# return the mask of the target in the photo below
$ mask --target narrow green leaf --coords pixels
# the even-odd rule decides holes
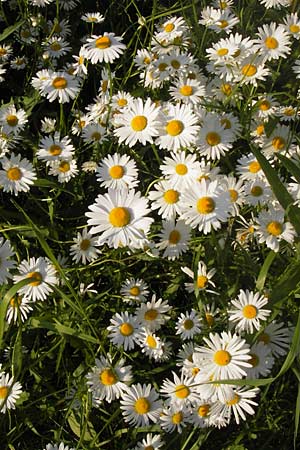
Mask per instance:
[[[277,282],[273,287],[271,292],[269,305],[272,306],[280,302],[285,300],[291,292],[297,288],[297,286],[300,282],[300,262],[293,261],[286,269],[283,273],[279,278]]]
[[[22,349],[22,325],[20,325],[18,329],[17,336],[13,346],[12,363],[12,374],[16,380],[17,379],[18,379],[22,369],[22,362],[23,358]]]
[[[279,154],[278,153],[278,158],[282,163],[287,170],[293,175],[298,182],[299,184],[300,182],[300,168],[290,159],[283,155]]]
[[[257,290],[261,291],[263,289],[266,279],[267,275],[271,265],[274,260],[276,256],[276,254],[274,251],[270,251],[263,264],[260,271],[256,282],[256,286]]]
[[[14,32],[25,23],[25,19],[19,21],[8,27],[0,34],[0,42],[4,40],[10,35]]]
[[[56,333],[60,335],[67,335],[79,338],[79,339],[90,342],[94,344],[99,344],[98,340],[92,336],[81,333],[79,330],[74,330],[73,328],[63,325],[58,322],[52,322],[44,320],[40,320],[35,318],[32,318],[29,323],[29,325],[33,328],[42,328],[47,329]]]
[[[81,429],[83,428],[80,423],[80,419],[77,414],[76,416],[73,410],[71,412],[68,418],[68,422],[71,428],[75,435],[83,441],[87,442],[90,441],[95,438],[96,434],[96,432],[91,422],[85,422],[86,426],[84,430]]]
[[[299,426],[300,408],[300,383],[298,383],[298,392],[296,401],[295,416],[295,420],[294,439],[294,450],[298,449],[297,448],[296,444],[298,433]]]
[[[284,374],[292,365],[295,359],[298,354],[300,346],[300,309],[299,311],[298,318],[293,337],[290,349],[288,354],[279,372],[276,376],[276,378],[277,378]]]

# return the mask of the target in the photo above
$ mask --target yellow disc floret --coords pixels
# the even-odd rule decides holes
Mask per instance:
[[[129,224],[131,219],[129,210],[127,208],[123,207],[115,207],[110,211],[109,216],[109,221],[113,227],[123,227]]]

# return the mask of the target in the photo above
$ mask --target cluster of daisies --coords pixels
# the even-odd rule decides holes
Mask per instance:
[[[275,252],[294,252],[297,232],[273,192],[269,180],[252,150],[257,149],[268,164],[280,174],[280,181],[298,208],[300,204],[300,185],[299,181],[300,147],[295,131],[299,123],[299,91],[289,96],[272,89],[280,73],[275,70],[289,58],[290,78],[294,84],[300,76],[300,18],[289,0],[261,0],[256,4],[265,11],[265,23],[254,29],[252,36],[244,36],[240,17],[236,13],[233,1],[214,1],[200,11],[197,25],[205,37],[200,48],[187,21],[181,16],[169,17],[157,24],[148,46],[134,51],[127,81],[133,79],[144,95],[136,96],[120,80],[117,64],[126,63],[126,37],[106,30],[105,17],[98,12],[85,13],[75,20],[79,29],[86,27],[87,34],[73,42],[72,16],[79,1],[30,0],[28,8],[32,13],[6,41],[0,43],[0,82],[4,85],[14,71],[28,70],[30,48],[36,48],[36,70],[31,72],[26,86],[36,103],[50,109],[49,113],[32,118],[25,105],[15,99],[0,106],[0,183],[5,199],[39,194],[39,180],[47,178],[52,189],[72,189],[72,181],[89,180],[97,186],[94,203],[85,206],[82,222],[68,241],[68,254],[56,256],[61,267],[73,270],[91,267],[91,279],[97,262],[105,261],[109,252],[117,251],[130,257],[146,253],[150,260],[159,262],[162,257],[185,278],[185,294],[195,307],[177,306],[158,296],[142,276],[130,277],[124,271],[120,290],[114,293],[121,301],[121,309],[113,314],[106,326],[105,343],[93,366],[88,368],[82,382],[94,408],[100,410],[105,402],[120,410],[125,423],[133,427],[160,426],[161,434],[150,433],[132,449],[161,448],[164,444],[163,433],[182,432],[187,427],[225,427],[233,420],[238,424],[255,413],[260,389],[236,386],[235,381],[269,376],[276,360],[288,353],[294,327],[271,319],[272,313],[267,294],[244,288],[228,300],[226,311],[218,300],[221,288],[213,278],[219,269],[208,261],[200,260],[194,269],[191,264],[194,241],[202,240],[208,244],[211,236],[224,248],[229,245],[244,252],[268,248]],[[29,256],[23,260],[8,237],[0,238],[0,281],[2,285],[20,284],[18,291],[9,302],[6,313],[7,328],[20,325],[60,289],[66,288],[59,268],[45,256]],[[137,381],[131,355],[136,352],[151,365],[172,364],[172,375],[150,383]],[[23,387],[0,368],[0,413],[15,409]],[[62,443],[47,444],[45,450],[74,450]],[[94,98],[86,100],[90,79],[97,80]],[[91,285],[80,285],[79,295],[99,293]],[[76,388],[71,399],[73,408],[82,407],[82,400]],[[16,4],[2,0],[2,14],[13,12]],[[281,157],[286,158],[294,171],[294,178],[282,167]],[[139,17],[139,30],[148,29],[147,19]],[[268,10],[275,8],[281,13],[268,16]],[[66,16],[57,20],[56,8]],[[232,380],[232,384],[223,384],[221,380]],[[41,120],[36,133],[36,119]]]

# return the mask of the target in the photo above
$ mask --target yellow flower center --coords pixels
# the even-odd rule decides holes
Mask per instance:
[[[279,44],[277,40],[277,39],[273,38],[275,37],[270,36],[265,39],[265,44],[268,49],[275,49],[277,48]]]
[[[184,129],[184,124],[179,120],[172,120],[166,124],[166,131],[169,135],[174,136],[181,134]]]
[[[124,323],[120,325],[119,329],[121,334],[124,336],[129,336],[133,333],[134,329],[132,325],[130,323],[124,322]]]
[[[267,225],[266,229],[267,228],[268,233],[274,236],[279,236],[283,231],[283,227],[281,223],[277,221],[272,221]]]
[[[13,127],[17,125],[18,123],[18,117],[16,115],[10,114],[6,116],[6,121],[9,126]]]
[[[232,125],[229,119],[225,118],[222,118],[220,122],[221,122],[221,124],[224,128],[225,129],[231,129],[232,127]]]
[[[101,87],[102,91],[105,92],[107,91],[108,87],[108,80],[102,80]]]
[[[19,295],[17,295],[16,299],[15,297],[11,298],[10,302],[10,306],[14,308],[15,308],[20,305],[21,305],[22,301],[22,297]]]
[[[227,27],[229,25],[228,21],[224,20],[220,20],[218,23],[219,28],[223,29]]]
[[[102,136],[100,132],[95,131],[95,132],[92,133],[91,138],[94,141],[100,141]]]
[[[8,169],[6,173],[8,179],[12,181],[17,181],[21,179],[22,178],[22,174],[21,170],[17,167],[13,167],[9,169]]]
[[[228,49],[226,48],[221,48],[217,50],[217,51],[218,56],[222,56],[220,57],[227,55],[228,53]]]
[[[3,400],[7,397],[8,393],[8,388],[6,386],[2,386],[1,388],[0,386],[0,399]]]
[[[147,345],[151,348],[155,348],[157,347],[157,343],[154,337],[150,335],[148,337],[147,335],[146,341]]]
[[[208,283],[208,278],[204,275],[199,275],[197,278],[197,285],[198,289],[203,289],[207,287]]]
[[[60,42],[55,41],[57,42],[53,42],[50,46],[51,50],[56,51],[62,50],[60,49],[62,48],[61,45],[58,43]]]
[[[224,95],[229,96],[231,95],[232,91],[232,87],[231,85],[227,83],[223,83],[220,88]]]
[[[249,164],[248,169],[250,173],[256,173],[260,171],[261,170],[261,166],[260,165],[257,161],[254,161]]]
[[[300,32],[300,28],[299,26],[295,24],[291,24],[289,28],[292,33],[298,33]]]
[[[257,135],[260,136],[264,133],[264,126],[265,125],[261,124],[257,126],[256,131]]]
[[[290,107],[291,108],[286,108],[283,112],[284,115],[289,116],[289,117],[294,115],[295,114],[295,110],[294,109]]]
[[[41,284],[43,280],[43,278],[40,272],[31,272],[27,274],[27,278],[32,278],[36,280],[28,284],[31,286],[37,286]]]
[[[225,350],[218,350],[214,355],[214,361],[217,365],[224,366],[229,364],[231,360],[231,356],[230,353]]]
[[[170,244],[175,245],[180,241],[181,237],[180,232],[179,232],[176,230],[172,230],[169,235],[169,237],[168,239]]]
[[[266,345],[270,343],[271,339],[269,335],[266,333],[262,333],[260,336],[259,334],[258,341],[262,342]]]
[[[184,85],[180,88],[179,92],[184,96],[188,96],[192,95],[193,91],[193,87],[189,85]]]
[[[252,366],[252,367],[256,367],[259,363],[259,358],[257,354],[251,353],[249,354],[251,357],[251,358],[252,359],[248,360],[249,364],[253,365]]]
[[[226,402],[227,407],[228,406],[232,406],[238,403],[239,403],[240,397],[239,395],[235,393],[233,398],[230,400]]]
[[[148,122],[146,117],[141,115],[139,116],[135,116],[131,121],[131,126],[133,130],[138,132],[144,130],[146,127]]]
[[[70,169],[70,165],[68,161],[61,161],[58,168],[60,172],[65,173],[69,171]]]
[[[116,376],[112,370],[113,369],[104,369],[101,373],[99,377],[102,384],[106,386],[110,386],[114,384],[118,381]]]
[[[53,156],[57,156],[61,154],[62,152],[62,148],[58,145],[54,144],[50,146],[48,150],[51,155]]]
[[[166,203],[171,204],[177,203],[179,198],[179,192],[175,190],[171,189],[169,190],[168,190],[164,193],[163,197]]]
[[[186,319],[183,324],[184,329],[189,330],[193,328],[194,326],[194,322],[190,319]]]
[[[195,367],[191,370],[192,376],[196,376],[200,371],[201,370],[197,367]]]
[[[148,57],[145,57],[143,61],[145,63],[143,64],[149,65],[151,61],[152,60]]]
[[[21,36],[21,37],[25,38],[25,39],[30,37],[31,35],[30,31],[28,30],[21,30],[20,34]]]
[[[247,319],[252,319],[256,317],[257,315],[257,308],[253,305],[246,305],[245,307],[244,305],[242,312],[243,316]]]
[[[144,315],[144,319],[148,321],[152,321],[156,319],[158,315],[158,311],[154,309],[149,309],[151,310],[146,311]]]
[[[109,222],[115,227],[123,227],[129,224],[131,218],[130,213],[128,209],[124,207],[115,207],[110,211],[109,216]]]
[[[188,397],[190,393],[190,389],[186,386],[183,384],[176,386],[175,391],[175,396],[178,398],[183,399]]]
[[[144,397],[142,397],[135,401],[134,408],[137,414],[145,414],[149,412],[150,410],[151,405],[149,401]]]
[[[176,60],[172,60],[170,64],[171,64],[172,67],[176,70],[178,70],[181,66],[181,65],[180,61]]]
[[[151,444],[150,446],[146,446],[145,449],[146,450],[155,450],[153,446]]]
[[[2,47],[0,47],[0,57],[2,57],[6,55],[7,53],[6,49],[5,49]]]
[[[260,102],[259,109],[263,111],[266,111],[270,109],[271,105],[271,103],[269,101],[265,100],[264,100]]]
[[[164,26],[164,31],[168,33],[172,32],[175,28],[175,25],[173,23],[169,23]]]
[[[109,170],[109,175],[114,179],[119,179],[123,177],[124,173],[124,169],[123,167],[119,165],[114,165],[116,166],[112,166]]]
[[[279,151],[283,149],[285,147],[286,143],[285,139],[283,137],[279,136],[275,137],[274,137],[272,141],[272,146],[273,146],[275,151]]]
[[[207,417],[208,414],[210,410],[210,406],[208,404],[205,404],[201,405],[198,409],[198,415],[201,417]]]
[[[138,296],[140,293],[140,288],[137,286],[133,286],[129,291],[130,295],[134,296]]]
[[[209,327],[213,326],[214,322],[214,318],[212,314],[208,313],[206,313],[205,316],[207,323]]]
[[[257,72],[257,67],[252,64],[247,64],[243,66],[241,71],[243,75],[249,77],[254,76]]]
[[[83,239],[80,244],[80,249],[84,251],[88,250],[89,249],[91,245],[91,241],[88,239]]]
[[[215,208],[215,201],[210,197],[206,196],[201,198],[197,201],[197,209],[200,214],[209,214],[213,212]]]
[[[100,37],[96,40],[95,45],[96,48],[103,50],[110,47],[111,45],[111,41],[109,37],[107,36],[103,36],[101,37]]]
[[[217,145],[221,142],[221,138],[219,134],[215,132],[208,132],[206,136],[206,141],[208,145],[213,146]]]
[[[263,190],[261,186],[253,186],[251,189],[251,193],[254,197],[258,197],[262,195],[263,195]]]
[[[236,202],[238,198],[238,193],[237,191],[233,189],[229,189],[230,198],[232,203]]]
[[[119,98],[117,102],[118,106],[123,107],[127,105],[128,101],[124,98]]]
[[[185,175],[188,171],[188,169],[186,165],[180,163],[175,166],[175,170],[178,175]]]
[[[168,64],[164,63],[160,63],[158,66],[159,71],[161,72],[165,71],[168,66]]]
[[[52,86],[56,89],[64,89],[66,88],[68,84],[67,80],[63,77],[56,77],[52,82]]]
[[[183,414],[180,412],[178,412],[172,415],[172,419],[171,419],[173,424],[178,424],[182,422],[183,418]]]

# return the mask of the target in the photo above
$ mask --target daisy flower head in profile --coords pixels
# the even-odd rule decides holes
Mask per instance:
[[[53,292],[53,287],[58,284],[58,280],[56,276],[56,271],[52,263],[47,259],[43,257],[37,258],[33,257],[28,260],[23,260],[18,267],[18,273],[13,276],[14,283],[17,283],[22,280],[27,279],[32,279],[32,281],[18,290],[18,293],[25,296],[34,302],[40,300],[42,301],[46,299],[49,294]]]
[[[208,272],[206,264],[202,261],[199,261],[198,263],[196,279],[194,283],[188,282],[190,283],[185,283],[185,287],[188,292],[194,292],[196,286],[199,291],[206,291],[210,293],[215,293],[215,292],[207,289],[210,285],[215,287],[215,283],[212,281],[212,277],[216,274],[216,269],[210,269]],[[194,281],[195,276],[193,271],[189,268],[185,266],[180,269],[186,274]]]
[[[232,308],[228,310],[229,317],[229,321],[233,323],[237,332],[244,332],[252,334],[253,333],[261,328],[261,321],[266,321],[268,317],[271,313],[271,310],[267,309],[263,309],[263,306],[267,305],[268,301],[268,298],[252,291],[247,290],[245,291],[241,289],[237,298],[231,301]]]
[[[162,149],[165,149],[176,152],[184,147],[191,147],[196,141],[199,130],[198,119],[189,105],[181,104],[169,104],[166,113],[160,117],[162,121],[159,130],[159,136],[156,140],[156,144]]]
[[[93,370],[86,375],[88,389],[92,394],[93,398],[96,403],[102,402],[104,400],[110,403],[115,399],[118,399],[126,389],[128,384],[131,382],[132,378],[131,366],[124,366],[125,360],[123,357],[114,365],[110,353],[105,357],[101,356],[95,360],[95,366],[91,369]]]
[[[23,129],[28,121],[27,115],[25,111],[21,108],[17,110],[14,104],[6,106],[0,107],[0,126],[2,127],[2,131],[7,134],[13,133],[14,135],[18,135]]]
[[[115,153],[102,159],[102,160],[97,168],[96,173],[97,179],[100,183],[100,185],[108,189],[126,189],[136,187],[139,182],[137,178],[138,178],[138,172],[135,161],[131,159],[127,154],[121,155],[119,153]]]
[[[88,218],[88,225],[91,226],[90,233],[99,235],[98,242],[98,246],[107,243],[109,247],[117,248],[121,245],[130,247],[131,243],[137,242],[137,239],[144,239],[148,232],[153,219],[145,216],[151,211],[148,208],[148,200],[141,196],[140,192],[135,193],[135,190],[115,190],[109,189],[108,193],[97,197],[95,203],[89,206],[89,211],[85,214]]]
[[[252,358],[249,354],[250,348],[246,341],[236,334],[232,334],[230,332],[222,332],[221,335],[217,333],[210,333],[208,338],[204,337],[203,339],[206,345],[195,349],[198,357],[203,359],[203,369],[214,377],[215,380],[230,379],[238,379],[247,375],[246,369],[252,366],[248,361]]]
[[[195,154],[187,154],[183,151],[179,152],[171,152],[171,157],[167,157],[163,160],[163,164],[159,167],[164,177],[170,184],[173,188],[172,189],[176,191],[177,189],[181,191],[188,189],[194,184],[198,177],[200,169],[200,164]],[[176,192],[170,193],[170,199],[168,193],[167,200],[171,201],[178,198]]]
[[[284,218],[284,211],[280,208],[276,208],[270,207],[268,211],[262,211],[259,215],[256,220],[255,231],[259,243],[264,243],[265,241],[267,247],[271,249],[275,252],[279,252],[280,245],[280,241],[284,240],[292,245],[296,236],[296,232],[293,226],[290,222],[286,222]]]
[[[0,413],[5,414],[7,410],[15,409],[15,405],[20,396],[22,392],[22,385],[18,382],[14,382],[14,378],[8,374],[4,372],[0,372]]]
[[[4,192],[7,192],[15,195],[16,197],[21,192],[28,192],[33,184],[37,177],[35,172],[33,166],[30,161],[25,158],[21,158],[20,154],[15,155],[14,153],[11,153],[9,158],[5,156],[1,159],[2,170],[0,170],[0,184],[2,187]]]
[[[138,383],[126,388],[128,390],[121,395],[120,406],[124,420],[133,426],[149,426],[151,422],[155,423],[158,421],[162,408],[162,402],[159,398],[158,394],[150,384],[142,384]]]
[[[146,437],[139,442],[137,444],[132,450],[157,450],[161,448],[165,443],[162,439],[160,435],[158,434],[147,433]]]
[[[128,108],[124,108],[115,118],[115,125],[117,126],[114,131],[114,135],[117,136],[119,143],[124,143],[130,147],[134,146],[138,142],[145,146],[147,142],[153,143],[153,138],[159,135],[158,126],[159,128],[159,123],[160,107],[156,106],[149,97],[144,104],[142,98],[138,98],[131,101]]]
[[[255,41],[253,48],[253,52],[258,52],[261,57],[262,55],[263,61],[269,61],[273,59],[286,58],[291,51],[291,44],[290,37],[288,33],[283,25],[279,25],[272,21],[269,25],[265,24],[261,27],[258,28],[258,37]]]
[[[93,12],[89,13],[85,13],[85,14],[81,16],[81,20],[82,20],[87,23],[101,23],[105,20],[104,17],[104,16],[97,12]]]
[[[261,377],[267,377],[270,373],[273,366],[275,362],[274,356],[271,356],[271,349],[262,342],[255,342],[251,347],[250,352],[251,360],[248,362],[253,366],[247,369],[247,379],[253,379]]]
[[[59,132],[55,132],[53,136],[47,136],[41,139],[40,145],[38,150],[36,154],[38,159],[45,161],[49,165],[50,162],[53,161],[72,158],[73,154],[74,156],[75,149],[70,138],[65,135],[62,139]]]
[[[125,351],[133,349],[137,343],[139,338],[140,324],[137,320],[136,317],[126,311],[121,313],[116,313],[110,320],[111,325],[106,328],[109,332],[108,338],[110,339],[112,343],[118,347],[123,347]]]
[[[162,229],[159,234],[160,242],[155,245],[160,251],[164,250],[162,257],[170,260],[174,260],[179,257],[188,250],[189,243],[190,239],[191,230],[190,226],[185,224],[182,220],[178,220],[176,224],[174,219],[162,221]]]
[[[70,254],[75,263],[79,263],[80,261],[84,264],[86,264],[96,259],[97,259],[100,250],[96,248],[97,242],[97,238],[92,236],[85,227],[82,232],[82,233],[78,232],[76,237],[73,239],[74,243],[70,248]]]
[[[69,102],[76,97],[80,90],[79,84],[79,80],[77,78],[65,71],[59,71],[57,72],[52,72],[49,77],[49,79],[42,82],[39,88],[41,95],[44,96],[51,102],[58,100],[58,102],[63,104]]]
[[[24,296],[18,295],[17,295],[10,299],[6,315],[6,319],[7,323],[17,323],[20,318],[20,322],[24,322],[28,319],[28,314],[30,314],[33,309],[30,304],[31,302],[29,299]]]
[[[185,314],[181,313],[177,320],[175,327],[176,331],[176,335],[180,335],[181,339],[184,340],[192,339],[193,337],[201,332],[201,325],[199,316],[196,310],[192,309],[189,313],[187,310]]]
[[[224,188],[217,180],[210,182],[204,179],[203,179],[198,183],[192,186],[191,186],[189,190],[184,191],[182,198],[182,202],[183,204],[181,218],[183,220],[193,228],[197,228],[205,234],[210,233],[212,229],[216,230],[221,228],[221,223],[227,221],[231,212],[231,202],[229,193]]]
[[[87,38],[87,43],[83,45],[87,51],[86,55],[87,59],[91,61],[92,64],[103,63],[101,62],[109,63],[113,63],[115,59],[118,59],[122,54],[127,47],[121,42],[123,38],[115,35],[114,33],[108,33],[106,32],[102,35],[93,35],[89,38]]]
[[[4,238],[0,236],[0,284],[2,285],[7,283],[10,278],[12,278],[12,275],[10,274],[10,270],[14,269],[16,265],[16,261],[12,260],[11,258],[15,257],[15,253],[12,248],[11,244],[9,240],[4,240]]]
[[[120,291],[120,295],[122,296],[122,300],[127,303],[132,304],[141,303],[146,301],[149,293],[149,288],[147,284],[141,279],[129,278],[122,285]]]
[[[231,205],[232,206],[231,213],[232,216],[236,216],[239,215],[239,208],[243,205],[244,201],[244,191],[243,180],[239,179],[234,178],[236,177],[230,176],[226,176],[222,179],[222,183],[224,186],[225,190],[227,189],[229,193],[230,197]]]
[[[49,162],[49,175],[57,176],[58,182],[60,183],[64,183],[69,181],[78,174],[79,171],[77,167],[77,162],[75,159],[67,158],[63,158],[65,159],[60,159],[52,161]]]
[[[288,7],[291,2],[291,0],[259,0],[260,3],[268,9],[273,8],[279,9],[282,7]]]

